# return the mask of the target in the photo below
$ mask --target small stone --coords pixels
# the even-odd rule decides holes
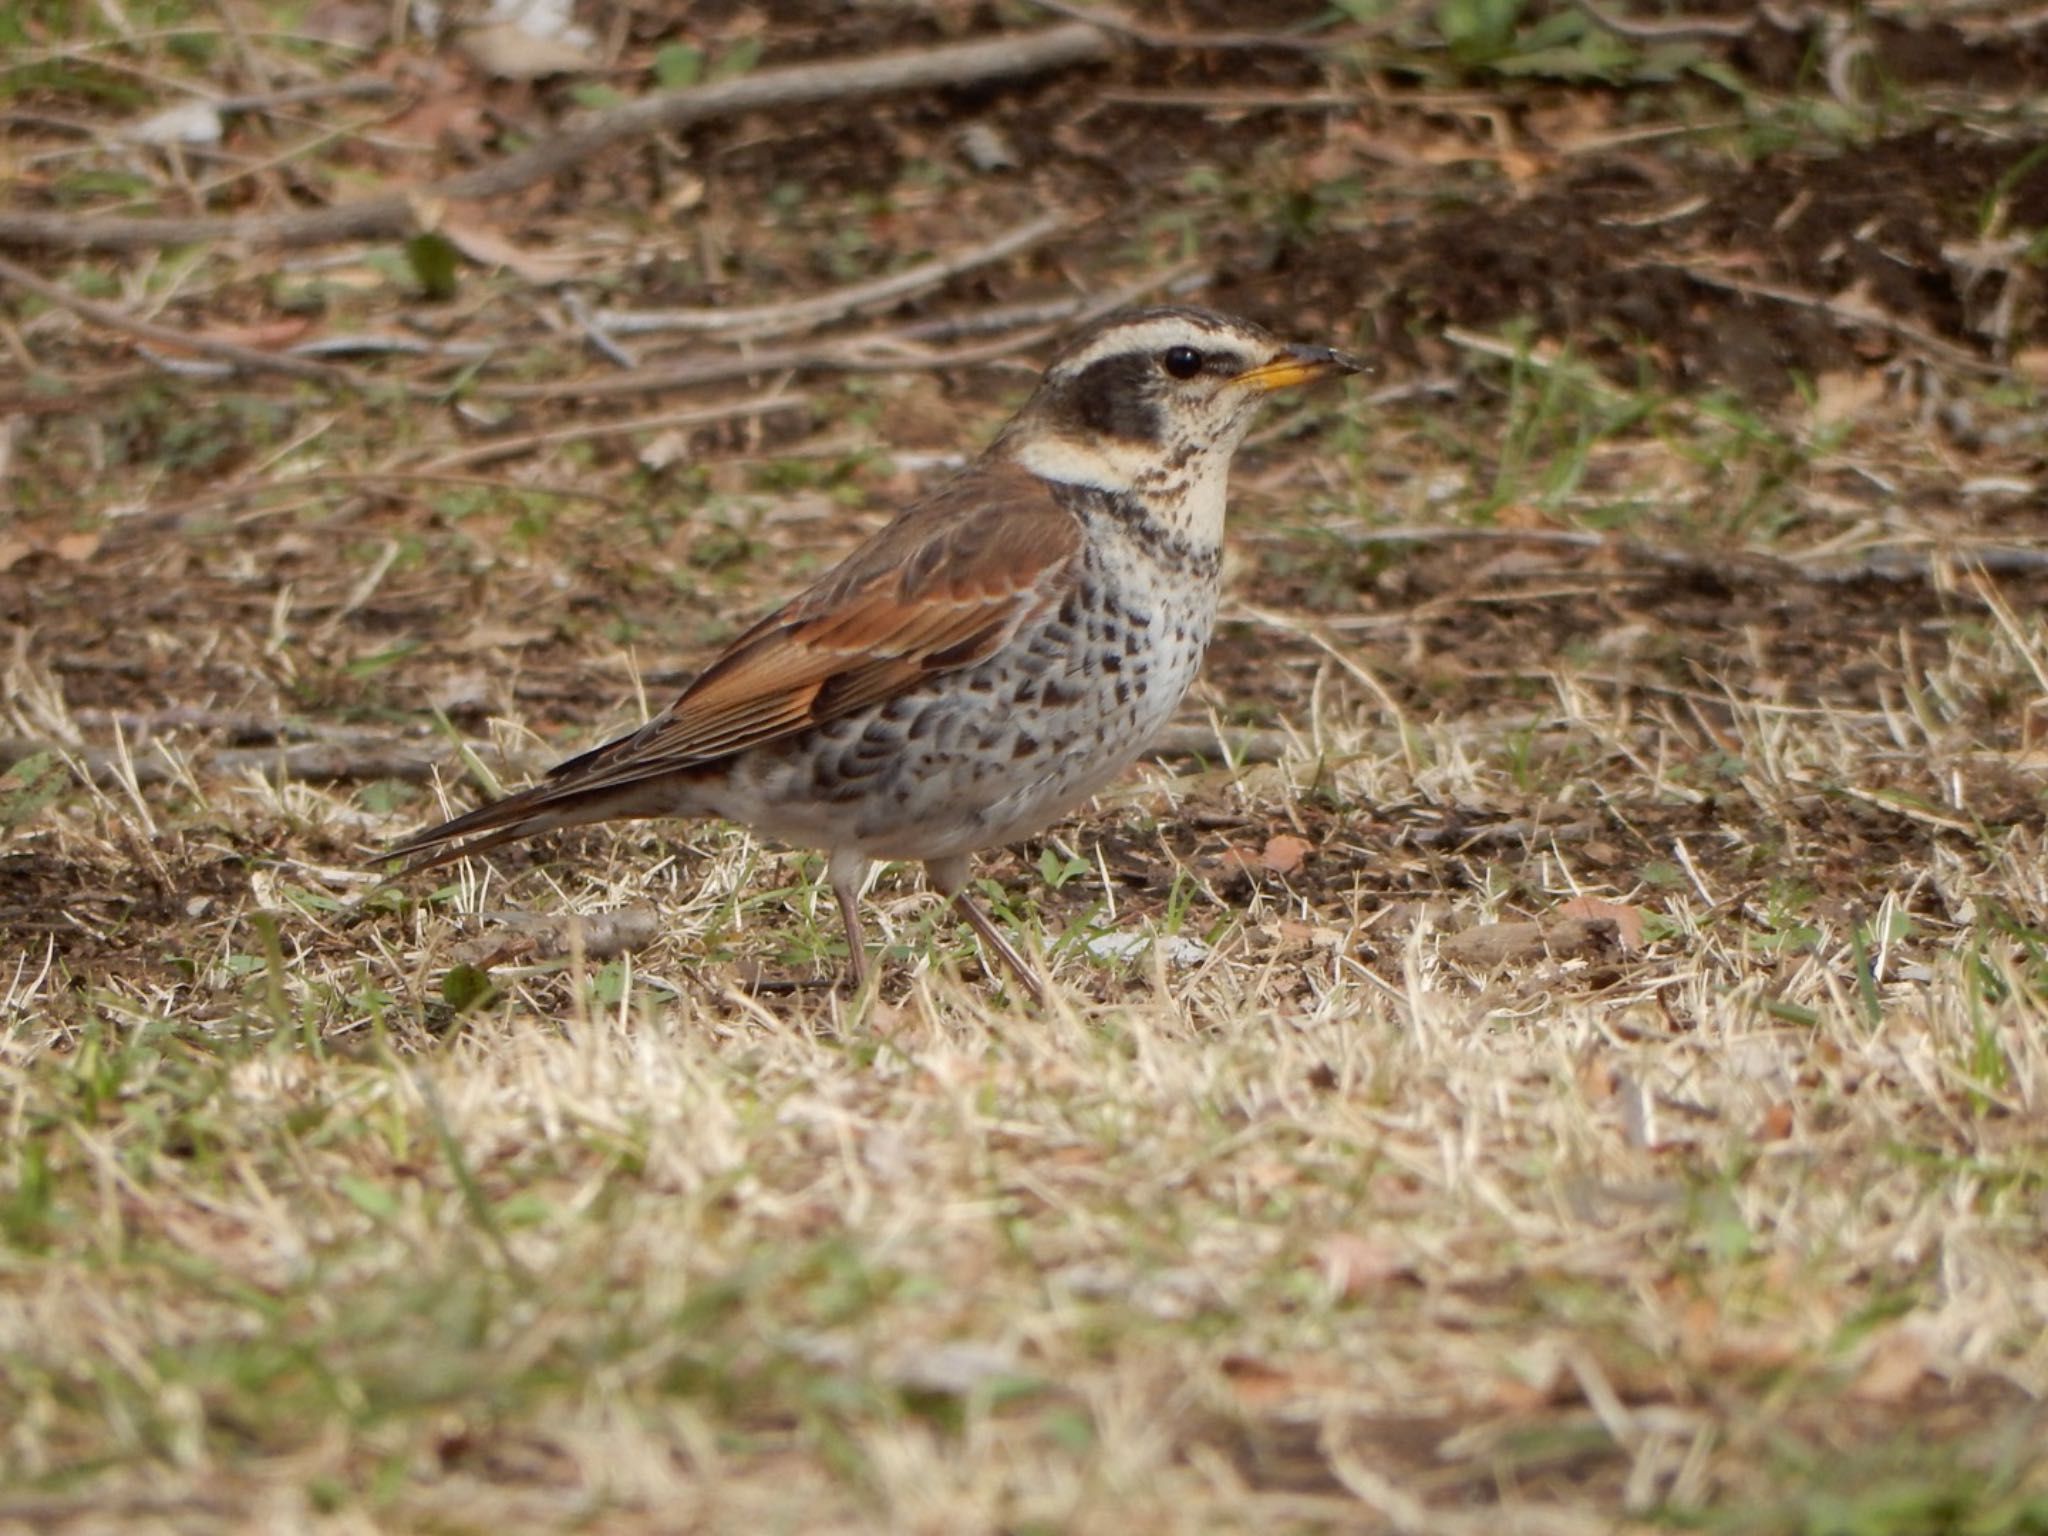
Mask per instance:
[[[1020,169],[1022,161],[1008,138],[999,130],[985,123],[968,125],[959,135],[959,144],[963,156],[974,169],[985,174]]]

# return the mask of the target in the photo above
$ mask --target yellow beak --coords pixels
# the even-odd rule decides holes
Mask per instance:
[[[1366,364],[1351,356],[1328,348],[1305,346],[1290,346],[1274,359],[1233,376],[1232,382],[1263,392],[1269,392],[1344,374],[1366,371]]]

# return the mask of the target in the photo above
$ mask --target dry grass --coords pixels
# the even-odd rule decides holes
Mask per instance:
[[[1969,833],[1971,806],[1897,797],[1903,755],[1940,782],[1991,750],[1981,717],[1728,700],[1719,747],[1740,763],[1665,886],[1598,875],[1540,828],[1594,817],[1614,837],[1645,802],[1696,809],[1695,748],[1605,681],[1626,659],[1554,665],[1539,727],[1413,710],[1397,743],[1369,691],[1329,665],[1310,713],[1278,718],[1321,753],[1263,769],[1145,778],[1061,833],[1087,867],[1050,895],[1014,862],[1005,881],[1034,932],[1179,930],[1209,941],[1199,964],[1108,966],[1068,950],[1048,1017],[1004,1006],[920,896],[885,885],[877,904],[906,969],[869,1008],[832,995],[755,1000],[733,985],[746,964],[802,972],[834,942],[795,861],[716,828],[587,837],[575,858],[512,879],[481,867],[396,905],[317,853],[411,826],[418,804],[366,815],[350,791],[197,781],[155,792],[71,791],[20,846],[73,869],[194,868],[219,848],[266,847],[241,894],[196,900],[149,943],[186,946],[124,975],[18,957],[6,1031],[8,1461],[23,1530],[64,1517],[153,1528],[1178,1529],[1614,1530],[1616,1516],[1743,1509],[1742,1529],[1944,1530],[1941,1508],[2035,1529],[2048,1294],[2041,1117],[2048,1018],[2040,821]],[[663,914],[659,942],[623,957],[492,964],[493,996],[457,1015],[443,980],[499,910],[597,913],[642,905]],[[1445,961],[1443,935],[1589,892],[1649,918],[1645,949],[1472,972]],[[1797,805],[1818,786],[1910,849],[1851,902],[1832,901]],[[1301,872],[1218,896],[1219,859],[1174,843],[1196,807],[1236,830],[1305,824],[1318,845]],[[1926,700],[1983,697],[2027,678],[2043,656],[2039,617],[2013,614],[1910,681]],[[1471,855],[1409,845],[1389,805],[1424,801],[1472,815],[1542,800],[1538,829]],[[1147,849],[1172,886],[1102,906],[1097,846]],[[1350,837],[1379,855],[1344,881],[1312,876]],[[1785,837],[1741,872],[1760,827]]]
[[[908,880],[884,873],[871,900],[890,958],[878,997],[753,986],[837,971],[844,956],[814,864],[719,826],[628,827],[392,888],[359,863],[382,840],[631,718],[720,637],[870,529],[929,473],[874,451],[959,449],[993,428],[1022,371],[823,380],[801,421],[701,429],[680,442],[535,443],[471,480],[385,480],[468,442],[452,412],[111,372],[86,338],[47,311],[24,326],[50,370],[106,409],[35,415],[16,452],[15,637],[0,690],[9,735],[60,744],[0,783],[0,1441],[0,1531],[1332,1531],[2017,1536],[2048,1531],[2048,822],[2048,580],[2039,568],[2039,393],[2024,370],[1843,369],[1782,402],[1673,391],[1500,332],[1449,349],[1450,395],[1310,400],[1251,447],[1239,474],[1227,625],[1183,724],[1218,750],[1153,763],[1039,844],[986,861],[1004,919],[1049,957],[1053,1007],[1026,1014]],[[753,230],[757,143],[708,157],[707,224],[745,254],[723,298],[769,302],[834,236],[834,203]],[[1076,259],[1120,282],[1265,207],[1227,176],[1100,231]],[[435,707],[477,752],[445,782],[272,782],[262,757],[288,743],[446,756]],[[534,312],[520,284],[474,278],[468,325],[516,331]],[[909,230],[946,213],[943,154],[904,171]],[[335,302],[334,326],[382,323],[409,301],[372,285]],[[1064,292],[1063,273],[1033,266],[994,297]],[[984,178],[961,190],[983,230],[1005,223]],[[250,301],[229,255],[208,279]],[[499,430],[582,422],[565,408]]]

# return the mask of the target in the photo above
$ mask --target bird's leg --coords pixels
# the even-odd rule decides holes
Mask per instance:
[[[859,894],[865,879],[869,863],[867,856],[857,850],[837,849],[828,854],[827,877],[846,930],[852,986],[856,993],[866,984],[868,972],[863,930],[858,909]]]
[[[968,894],[969,862],[965,856],[925,861],[927,876],[934,888],[947,898],[973,928],[985,946],[1001,959],[1036,1004],[1042,1008],[1046,1001],[1044,986],[1015,948]]]

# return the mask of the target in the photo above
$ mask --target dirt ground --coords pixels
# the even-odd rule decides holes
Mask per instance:
[[[454,271],[396,241],[267,251],[230,240],[103,256],[0,242],[0,256],[136,319],[270,354],[335,337],[358,389],[230,368],[0,284],[0,623],[6,626],[0,860],[12,1201],[57,1186],[151,1231],[159,1163],[94,1151],[126,1133],[47,1086],[125,1030],[197,1058],[254,1037],[363,1069],[431,1062],[454,1109],[407,1120],[415,1148],[347,1178],[437,1180],[453,1211],[544,1180],[455,1076],[466,1043],[582,1029],[585,975],[486,913],[656,909],[663,924],[627,963],[659,981],[699,1082],[786,1048],[932,1051],[923,1088],[882,1116],[915,1146],[985,1038],[979,972],[901,873],[883,877],[891,970],[865,1022],[801,983],[841,962],[805,894],[806,862],[719,828],[626,827],[508,852],[493,879],[379,888],[364,867],[382,841],[638,719],[713,649],[981,443],[1027,388],[1046,336],[990,313],[1122,291],[1213,305],[1372,358],[1377,376],[1278,413],[1238,461],[1225,618],[1202,681],[1159,760],[1043,838],[981,861],[1104,1053],[1167,1051],[1191,1083],[1254,1021],[1370,1020],[1424,1096],[1496,1093],[1426,1054],[1446,1018],[1516,1059],[1497,1096],[1582,1095],[1456,1155],[1512,1193],[1437,1237],[1316,1248],[1326,1287],[1105,1325],[1099,1348],[1028,1284],[1008,1295],[1057,1408],[1019,1430],[994,1389],[909,1386],[821,1407],[835,1365],[807,1342],[707,1386],[674,1361],[620,1389],[647,1443],[744,1486],[706,1528],[802,1485],[847,1529],[1096,1529],[1120,1464],[1074,1452],[1078,1493],[984,1449],[1064,1467],[1071,1414],[1101,1448],[1166,1373],[1196,1372],[1130,1475],[1148,1491],[1205,1490],[1174,1528],[1449,1529],[1497,1510],[1513,1529],[2048,1530],[2038,1448],[1982,1469],[1989,1425],[2041,1427],[2040,1046],[2048,957],[2048,424],[2041,254],[2048,205],[2048,28],[1989,7],[1506,6],[1506,30],[1459,32],[1437,9],[1183,0],[1148,8],[1105,61],[980,85],[712,119],[439,219]],[[480,165],[656,84],[952,43],[1040,22],[1028,5],[583,5],[599,68],[524,81],[453,44],[390,35],[389,7],[325,0],[286,27],[196,44],[98,37],[99,22],[34,10],[4,104],[11,212],[273,214]],[[652,1530],[653,1490],[560,1428],[556,1369],[409,1407],[261,1422],[258,1387],[198,1388],[186,1428],[130,1432],[23,1331],[61,1267],[122,1272],[89,1216],[12,1226],[0,1344],[23,1369],[0,1523],[255,1521],[287,1485],[308,1528],[458,1528],[464,1488],[524,1529],[566,1524]],[[1885,1280],[1885,1217],[1825,1258],[1788,1242],[1743,1283],[1849,1296],[1840,1330],[1716,1332],[1719,1179],[1793,1155],[1875,1190],[1895,1163],[1923,1167],[2006,1268],[1974,1335],[1921,1261]],[[1581,1251],[1510,1212],[1580,1199],[1545,1159],[1601,1124],[1603,1189],[1688,1188],[1668,1249],[1615,1262],[1632,1355],[1559,1297]],[[772,337],[594,335],[587,313],[778,305],[974,245],[1051,208],[1060,235],[887,303]],[[1469,1189],[1372,1082],[1343,1045],[1286,1045],[1284,1098],[1381,1114],[1375,1221]],[[396,94],[230,118],[217,152],[82,137],[82,119],[147,116],[175,76],[231,89],[358,71]],[[1892,1525],[1831,1473],[1907,1441],[1938,1449]],[[1107,926],[1201,939],[1201,981],[1091,958],[1088,936]],[[915,1517],[912,1429],[983,1471]],[[1945,1020],[1964,1044],[1919,1075],[1855,1053]],[[1071,1154],[1050,1135],[1003,1177],[1065,1211]],[[1726,1044],[1735,1014],[1798,1061],[1756,1093]],[[870,1262],[871,1230],[795,1209],[759,1242],[837,1241]],[[803,352],[692,389],[632,381],[781,345]],[[526,1254],[480,1217],[479,1261],[515,1280],[589,1251]],[[1232,1172],[1247,1200],[1313,1207],[1339,1176],[1300,1190],[1262,1162]],[[1367,1358],[1317,1350],[1350,1306],[1385,1309]],[[1480,1393],[1481,1363],[1542,1345],[1560,1361]],[[819,1055],[788,1080],[857,1096],[860,1063]],[[1653,1092],[1628,1050],[1648,1041],[1693,1063]],[[761,407],[701,426],[656,417],[755,393]],[[1442,1377],[1402,1352],[1401,1317],[1444,1346]],[[383,1184],[319,1197],[383,1222]],[[206,1284],[262,1271],[223,1237]],[[134,1493],[152,1466],[186,1490],[160,1510]],[[297,1154],[280,1143],[249,1156],[282,1191]],[[208,1146],[211,1108],[179,1100],[180,1137]],[[233,1335],[180,1292],[177,1330]],[[672,1396],[702,1423],[652,1428]]]

